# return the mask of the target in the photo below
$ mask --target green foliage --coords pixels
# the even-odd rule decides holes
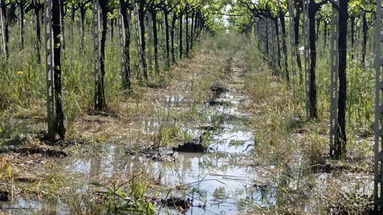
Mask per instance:
[[[102,190],[95,192],[104,196],[104,204],[107,209],[107,214],[115,214],[124,213],[146,215],[151,215],[155,213],[155,209],[152,203],[146,200],[145,194],[149,185],[146,181],[139,177],[136,177],[132,179],[130,190],[129,192],[122,191],[122,187],[127,184],[114,184],[110,187],[104,185],[97,182],[93,182],[90,184]]]
[[[157,135],[155,141],[156,146],[159,147],[169,146],[172,142],[178,138],[180,134],[180,128],[176,125],[170,123],[164,122],[160,127]]]
[[[350,0],[349,3],[349,12],[350,16],[359,16],[365,11],[371,11],[375,10],[375,4],[376,4],[375,0]]]

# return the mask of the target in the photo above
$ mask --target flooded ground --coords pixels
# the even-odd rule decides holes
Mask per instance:
[[[164,110],[160,116],[155,116],[146,117],[129,125],[132,133],[138,130],[155,137],[164,124],[177,125],[179,131],[189,137],[198,144],[201,138],[205,138],[204,142],[208,142],[208,151],[203,153],[190,153],[174,152],[170,146],[161,147],[152,152],[153,156],[145,156],[141,154],[128,153],[127,147],[120,144],[109,143],[102,145],[103,153],[98,156],[91,155],[87,156],[82,155],[56,159],[55,161],[76,185],[71,187],[69,192],[78,194],[92,192],[91,182],[100,182],[117,176],[126,177],[140,173],[144,173],[157,181],[161,188],[149,191],[146,195],[152,199],[157,209],[157,213],[162,215],[173,214],[238,214],[256,206],[267,207],[276,204],[276,195],[273,190],[265,185],[259,185],[263,180],[262,175],[257,169],[251,158],[254,144],[254,131],[248,129],[247,124],[251,116],[242,106],[248,100],[241,93],[245,83],[240,78],[240,72],[237,68],[231,80],[226,81],[225,85],[214,86],[209,93],[210,100],[196,106],[196,102],[189,96],[190,92],[187,86],[181,91],[174,91],[170,94],[158,94],[151,97],[152,102],[157,104]],[[13,202],[2,204],[2,211],[12,214],[70,214],[69,206],[63,195],[54,200],[35,198],[20,198]],[[184,112],[192,108],[197,110],[197,120],[166,122],[165,116],[173,113]],[[191,207],[181,212],[179,209],[162,204],[160,200],[170,198],[179,198],[190,202]],[[127,145],[135,145],[130,141],[141,141],[136,138],[129,138],[129,134],[124,134],[111,138],[121,141],[125,141]],[[229,68],[231,72],[236,68]]]
[[[6,146],[8,150],[0,149],[0,214],[110,214],[107,208],[114,204],[126,203],[137,191],[140,206],[153,205],[156,214],[165,215],[186,214],[190,215],[245,214],[365,214],[371,211],[373,184],[372,163],[372,142],[367,138],[349,144],[349,157],[343,160],[332,160],[328,155],[328,122],[325,118],[317,122],[305,121],[304,107],[297,107],[289,89],[280,79],[270,75],[272,71],[262,64],[262,58],[250,55],[235,43],[231,44],[233,52],[227,50],[228,39],[219,43],[221,48],[215,49],[205,47],[200,53],[171,69],[166,84],[155,84],[151,87],[136,86],[133,95],[119,99],[109,112],[97,113],[85,110],[67,128],[73,138],[61,144],[50,145],[42,140],[40,135],[44,129],[44,115],[31,113],[18,117],[13,121],[25,124],[27,129],[20,137]],[[116,198],[110,191],[116,190],[127,193],[126,199]],[[111,210],[118,214],[146,214],[142,209],[139,213]],[[192,146],[197,152],[180,152]]]

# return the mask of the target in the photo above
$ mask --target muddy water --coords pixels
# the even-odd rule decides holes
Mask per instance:
[[[197,137],[207,130],[201,126],[209,125],[211,129],[210,149],[209,153],[175,153],[173,158],[174,162],[162,161],[161,162],[139,156],[127,155],[124,149],[117,145],[107,144],[104,149],[106,152],[104,156],[72,157],[57,161],[68,171],[74,173],[84,186],[78,187],[74,192],[80,193],[87,192],[90,188],[88,184],[94,181],[101,181],[114,175],[126,176],[141,172],[146,172],[156,178],[165,187],[162,193],[148,193],[148,195],[156,195],[157,200],[168,196],[177,197],[193,200],[193,206],[185,214],[242,214],[255,205],[265,207],[275,204],[276,195],[272,190],[254,185],[259,183],[262,179],[251,159],[251,152],[254,142],[254,133],[245,126],[250,115],[241,108],[241,103],[247,101],[237,91],[237,85],[229,85],[229,91],[224,93],[214,100],[220,105],[211,106],[207,104],[202,108],[207,116],[204,122],[193,123],[186,122],[181,124],[181,130],[192,136]],[[4,211],[14,214],[70,214],[64,202],[58,201],[19,199],[18,201],[2,206]],[[177,109],[187,108],[191,101],[180,95],[154,98],[160,103],[165,104],[169,111]],[[142,121],[135,126],[151,134],[157,133],[162,122],[154,119],[147,119]],[[157,204],[157,213],[163,215],[181,213],[175,209]],[[182,185],[183,189],[174,189]]]

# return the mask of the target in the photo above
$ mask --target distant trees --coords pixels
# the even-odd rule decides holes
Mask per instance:
[[[146,51],[145,30],[145,16],[146,12],[145,9],[146,1],[144,0],[135,0],[135,9],[137,25],[138,33],[139,54],[140,68],[140,70],[143,76],[139,76],[144,78],[144,79],[145,84],[148,80],[148,71],[146,59]]]
[[[123,89],[128,90],[132,89],[131,88],[131,75],[130,54],[130,42],[131,38],[130,29],[130,12],[133,8],[133,5],[128,1],[130,0],[119,0],[120,20],[121,24],[120,28],[121,40],[121,67],[122,81],[122,85]]]
[[[19,11],[19,19],[20,33],[19,37],[20,41],[20,45],[21,49],[24,49],[24,17],[26,2],[23,0],[18,0],[17,5],[18,3]]]
[[[169,17],[169,12],[171,12],[173,8],[171,8],[167,1],[163,0],[161,2],[161,10],[163,14],[164,19],[165,31],[165,42],[166,60],[166,67],[170,67],[171,63],[170,62],[170,42],[169,38],[170,36]]]
[[[356,32],[361,32],[361,62],[365,63],[368,35],[368,29],[367,14],[373,11],[374,1],[370,0],[365,1],[355,0],[344,1],[314,0],[266,1],[268,0],[252,1],[239,0],[239,5],[232,9],[233,17],[231,20],[234,24],[240,23],[242,29],[250,29],[252,26],[236,17],[235,14],[246,13],[252,15],[252,22],[262,26],[257,29],[266,29],[267,37],[262,41],[263,38],[259,38],[265,45],[267,58],[271,58],[271,63],[276,69],[285,72],[284,77],[288,83],[290,78],[287,62],[287,51],[285,38],[286,32],[286,23],[285,18],[286,14],[292,15],[294,25],[291,29],[295,30],[292,35],[295,37],[290,39],[295,42],[291,50],[295,49],[296,56],[292,56],[288,59],[296,59],[294,65],[298,65],[299,77],[301,81],[299,88],[304,88],[307,93],[306,100],[306,104],[308,112],[307,119],[314,119],[318,118],[317,96],[317,73],[316,71],[318,54],[317,47],[317,43],[319,32],[323,26],[325,45],[327,41],[328,27],[328,21],[321,21],[328,18],[328,10],[323,10],[324,6],[334,7],[339,12],[338,35],[337,35],[339,47],[337,47],[339,58],[337,87],[338,91],[337,112],[336,117],[337,125],[336,132],[337,130],[335,149],[332,156],[338,159],[345,156],[347,139],[346,130],[346,122],[347,80],[347,49],[356,45]],[[305,71],[307,79],[305,84],[302,83],[303,79],[300,53],[298,50],[301,45],[305,45],[305,55],[309,56],[305,61],[307,71]],[[289,3],[292,8],[293,14],[288,13]],[[307,32],[309,33],[301,35],[300,26],[304,28],[302,32]],[[307,17],[308,26],[305,26],[305,17]],[[274,23],[275,29],[270,28],[272,22]],[[309,42],[306,44],[302,44],[304,40]],[[353,52],[350,59],[354,58]],[[275,74],[280,76],[280,72]],[[338,6],[336,2],[340,2]]]
[[[72,58],[73,53],[84,55],[90,55],[89,50],[93,50],[91,67],[94,84],[92,106],[95,111],[106,111],[108,107],[107,89],[105,79],[108,75],[108,47],[114,48],[114,30],[118,28],[120,35],[121,88],[126,93],[133,92],[135,82],[146,85],[161,76],[161,71],[169,68],[185,56],[189,56],[193,45],[204,28],[208,29],[215,20],[208,12],[209,3],[202,0],[43,0],[0,0],[0,52],[2,56],[1,62],[7,66],[9,58],[21,50],[29,51],[30,41],[33,41],[33,62],[45,64],[46,71],[48,139],[53,141],[65,139],[63,92],[66,92],[62,85],[62,78],[65,74],[66,62],[62,67],[62,59]],[[153,56],[154,66],[152,71],[149,56]],[[30,27],[33,31],[32,35],[27,31]],[[133,44],[137,44],[137,50],[132,48]],[[206,19],[214,20],[207,24]],[[46,33],[42,39],[42,32]],[[177,48],[180,52],[177,57]],[[37,65],[32,63],[31,68]],[[87,37],[90,32],[92,37]],[[153,35],[150,39],[148,35]],[[87,65],[84,61],[82,65]]]
[[[77,3],[77,7],[79,11],[80,18],[81,30],[81,50],[85,49],[84,48],[84,44],[85,30],[85,20],[86,12],[88,8],[89,3],[91,3],[91,0],[78,0]]]
[[[40,0],[33,0],[31,7],[32,7],[34,11],[35,21],[35,26],[36,40],[35,49],[36,47],[37,62],[40,63],[41,63],[41,51],[40,47],[42,43],[41,34],[41,12],[44,7],[44,3],[41,3]]]
[[[152,23],[153,38],[154,56],[154,67],[155,73],[159,74],[159,70],[158,47],[159,43],[157,25],[157,12],[160,8],[159,9],[160,4],[153,0],[152,1],[148,1],[147,8],[147,9],[151,16],[152,20],[151,19]]]

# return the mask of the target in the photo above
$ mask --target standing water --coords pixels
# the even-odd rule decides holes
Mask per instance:
[[[216,89],[212,89],[213,99],[203,106],[204,113],[208,115],[205,121],[198,124],[185,122],[180,127],[181,131],[197,138],[203,135],[208,136],[209,147],[208,152],[200,153],[166,152],[172,154],[172,161],[164,161],[137,155],[131,155],[118,145],[109,144],[104,147],[106,152],[101,156],[91,156],[71,157],[57,160],[65,170],[75,175],[82,185],[76,188],[75,193],[84,193],[92,189],[89,183],[111,177],[116,174],[128,176],[141,172],[154,176],[164,188],[162,192],[150,192],[146,195],[154,195],[156,200],[157,213],[163,215],[180,213],[194,215],[204,214],[208,215],[223,214],[240,214],[258,207],[267,207],[275,204],[276,195],[274,191],[265,185],[258,185],[262,180],[262,175],[258,171],[251,157],[254,144],[254,132],[248,129],[247,123],[252,115],[245,111],[241,105],[247,101],[240,93],[244,86],[243,81],[236,75],[227,86]],[[58,201],[29,199],[21,199],[2,206],[3,211],[13,214],[71,214],[65,202],[59,199]],[[166,97],[162,96],[154,98],[155,102],[165,105],[169,112],[185,109],[193,102],[183,97],[182,92],[175,95]],[[153,135],[160,129],[162,122],[158,119],[150,118],[137,123],[133,127]],[[182,212],[178,209],[160,203],[159,199],[167,200],[171,197],[188,201],[192,206]]]

